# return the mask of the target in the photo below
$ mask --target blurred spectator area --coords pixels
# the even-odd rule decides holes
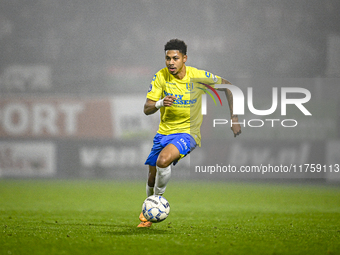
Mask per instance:
[[[210,0],[167,1],[145,0],[116,1],[102,0],[96,1],[84,0],[2,0],[0,4],[0,92],[81,93],[134,93],[146,92],[153,74],[164,66],[163,46],[170,38],[177,37],[186,41],[188,45],[188,64],[210,71],[229,79],[243,77],[253,77],[336,78],[340,76],[340,19],[338,13],[340,2],[335,0],[310,0],[284,1],[272,0],[246,1],[242,0],[232,1]]]

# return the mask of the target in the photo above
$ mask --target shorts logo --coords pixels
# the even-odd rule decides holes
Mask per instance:
[[[188,148],[187,144],[183,138],[180,139],[180,140],[183,144],[186,150],[188,149]]]

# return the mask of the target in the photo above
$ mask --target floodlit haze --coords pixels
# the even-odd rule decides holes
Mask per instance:
[[[268,164],[279,165],[283,162],[295,165],[317,163],[322,165],[340,163],[339,118],[340,36],[339,0],[258,1],[237,0],[233,1],[209,0],[167,1],[145,0],[114,1],[104,0],[70,0],[66,1],[46,0],[1,0],[0,8],[0,176],[103,177],[146,177],[146,167],[144,161],[151,147],[152,138],[157,130],[159,115],[145,116],[142,109],[147,91],[154,74],[165,66],[163,47],[168,40],[175,38],[183,39],[188,45],[188,65],[203,69],[226,78],[241,88],[246,96],[248,87],[254,87],[254,107],[265,109],[270,108],[273,87],[302,87],[311,91],[311,100],[305,106],[313,113],[311,117],[304,116],[295,106],[289,106],[287,116],[281,116],[279,107],[273,118],[280,119],[276,127],[271,127],[265,116],[252,116],[248,111],[243,119],[247,120],[241,136],[234,139],[229,127],[218,126],[212,129],[213,118],[229,118],[229,110],[209,112],[202,128],[202,147],[192,154],[191,166],[201,165],[232,164],[236,166]],[[288,178],[334,178],[334,174],[324,172],[317,175],[299,173]],[[179,171],[173,176],[208,178],[214,177],[195,173],[193,169],[183,174]],[[299,123],[296,128],[286,128],[281,125],[283,119],[296,119]],[[264,120],[264,127],[250,127],[248,122],[251,118]],[[240,177],[258,178],[254,175],[245,174]],[[216,152],[214,157],[207,158],[208,152]],[[228,178],[224,173],[217,178]],[[214,106],[209,104],[208,109],[212,110]],[[260,125],[254,121],[250,125]],[[183,167],[190,164],[183,162]]]

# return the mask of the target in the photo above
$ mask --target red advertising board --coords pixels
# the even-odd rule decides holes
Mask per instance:
[[[18,96],[14,97],[0,98],[0,138],[14,137],[23,138],[50,138],[54,137],[61,138],[112,138],[114,133],[113,123],[111,109],[110,98],[91,98],[47,97],[21,97]]]

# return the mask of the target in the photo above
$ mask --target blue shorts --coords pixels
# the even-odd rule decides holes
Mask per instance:
[[[176,146],[179,151],[180,155],[179,159],[173,162],[173,165],[176,165],[179,160],[184,157],[192,151],[197,145],[197,144],[194,139],[190,134],[184,133],[179,133],[167,135],[164,135],[157,133],[154,138],[153,142],[153,146],[149,155],[145,163],[145,165],[156,166],[156,163],[158,156],[163,149],[165,147],[169,144],[172,144]]]

